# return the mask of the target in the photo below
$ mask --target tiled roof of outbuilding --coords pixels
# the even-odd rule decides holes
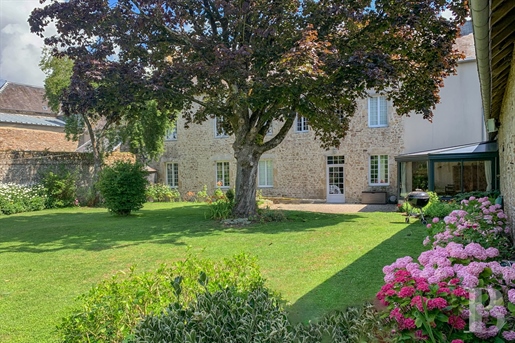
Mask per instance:
[[[0,88],[0,112],[19,113],[50,115],[56,115],[50,109],[46,100],[45,99],[45,93],[44,88],[13,83],[11,82],[5,82]]]

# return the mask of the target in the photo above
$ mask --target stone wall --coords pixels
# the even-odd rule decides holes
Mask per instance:
[[[312,199],[326,199],[327,189],[327,179],[326,160],[327,156],[345,155],[345,197],[347,203],[360,203],[362,191],[386,191],[390,195],[397,194],[397,166],[393,157],[403,152],[403,118],[395,114],[394,107],[388,104],[389,126],[382,128],[368,128],[368,120],[367,99],[359,103],[357,112],[351,121],[349,130],[339,149],[331,149],[327,151],[321,148],[312,129],[308,132],[295,132],[293,127],[283,142],[276,148],[265,153],[261,159],[273,160],[273,187],[261,188],[263,195],[267,196]],[[179,173],[179,190],[182,195],[189,191],[198,192],[205,184],[210,193],[214,191],[216,184],[216,161],[230,161],[231,186],[235,184],[236,161],[233,156],[232,137],[222,138],[215,138],[214,120],[209,120],[200,125],[190,125],[189,129],[184,129],[182,120],[179,119],[177,130],[177,140],[165,142],[166,151],[158,161],[150,165],[158,170],[158,182],[166,183],[166,162],[178,163]],[[385,154],[389,156],[389,185],[384,187],[369,187],[368,177],[369,167],[369,156],[378,154]],[[280,129],[280,123],[276,123],[273,128],[274,133]]]
[[[89,185],[91,181],[93,161],[91,154],[70,152],[10,151],[0,151],[0,183],[32,184],[40,181],[42,175],[49,171],[57,171],[61,168],[65,168],[79,175],[79,185],[84,186]]]
[[[93,174],[93,159],[90,153],[69,152],[31,151],[0,151],[0,183],[33,184],[39,182],[43,174],[49,171],[59,171],[61,167],[77,174],[79,187],[87,187],[91,185]],[[107,157],[105,162],[109,165],[119,160],[135,162],[135,157],[133,154],[124,152],[114,152]]]
[[[499,145],[501,192],[504,198],[504,209],[508,216],[513,233],[515,236],[515,145],[515,138],[514,134],[515,130],[515,54],[514,52],[509,78],[505,92],[501,111],[498,141]]]
[[[66,138],[64,133],[48,130],[35,130],[12,127],[0,127],[0,151],[16,150],[19,151],[74,151],[77,147],[77,142],[69,141]]]

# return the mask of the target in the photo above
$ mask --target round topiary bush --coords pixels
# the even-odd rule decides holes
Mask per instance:
[[[146,189],[148,182],[146,177],[148,173],[142,164],[119,161],[110,166],[107,166],[101,171],[97,185],[99,191],[108,210],[113,213],[124,216],[129,215],[132,211],[140,209],[146,201]]]

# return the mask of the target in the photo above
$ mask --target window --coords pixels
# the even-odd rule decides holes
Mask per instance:
[[[220,187],[230,187],[229,163],[230,162],[217,162],[216,167],[216,177],[217,185]]]
[[[178,186],[178,163],[167,163],[166,166],[166,177],[167,185],[171,187],[172,188],[177,188]]]
[[[345,163],[345,159],[344,156],[327,156],[327,163],[328,165],[339,164],[343,164]]]
[[[224,119],[219,117],[215,117],[215,137],[223,138],[224,137],[228,137],[228,135],[223,127],[224,121]]]
[[[172,129],[168,129],[165,138],[165,140],[177,140],[177,128],[175,125]]]
[[[369,175],[370,173],[370,185],[389,185],[388,174],[388,155],[371,155],[370,158]]]
[[[369,127],[383,127],[388,126],[387,109],[387,102],[385,97],[381,97],[370,97],[368,100],[368,115]]]
[[[309,128],[307,118],[304,117],[297,114],[296,118],[295,129],[296,132],[308,132],[309,130]]]
[[[272,160],[262,160],[264,161],[259,161],[258,170],[258,186],[261,187],[273,187],[273,164]]]

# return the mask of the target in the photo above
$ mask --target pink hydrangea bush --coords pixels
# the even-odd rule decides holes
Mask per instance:
[[[515,323],[513,319],[515,312],[515,266],[503,266],[495,260],[499,253],[495,247],[485,248],[475,242],[464,246],[458,243],[450,242],[446,247],[437,246],[433,249],[422,253],[416,262],[410,257],[399,258],[396,262],[383,268],[385,284],[377,294],[377,299],[389,309],[387,315],[390,323],[398,333],[398,342],[428,341],[433,342],[498,342],[501,338],[508,342],[515,341]],[[472,289],[484,289],[484,292],[473,292]]]
[[[492,204],[487,197],[481,198],[470,197],[470,198],[461,202],[460,209],[453,211],[441,221],[439,218],[434,218],[432,223],[428,225],[429,235],[424,241],[424,245],[441,246],[445,246],[450,242],[465,244],[472,242],[478,243],[485,247],[492,247],[497,248],[500,252],[500,259],[515,259],[515,254],[511,237],[511,231],[507,224],[506,216],[499,204]]]

